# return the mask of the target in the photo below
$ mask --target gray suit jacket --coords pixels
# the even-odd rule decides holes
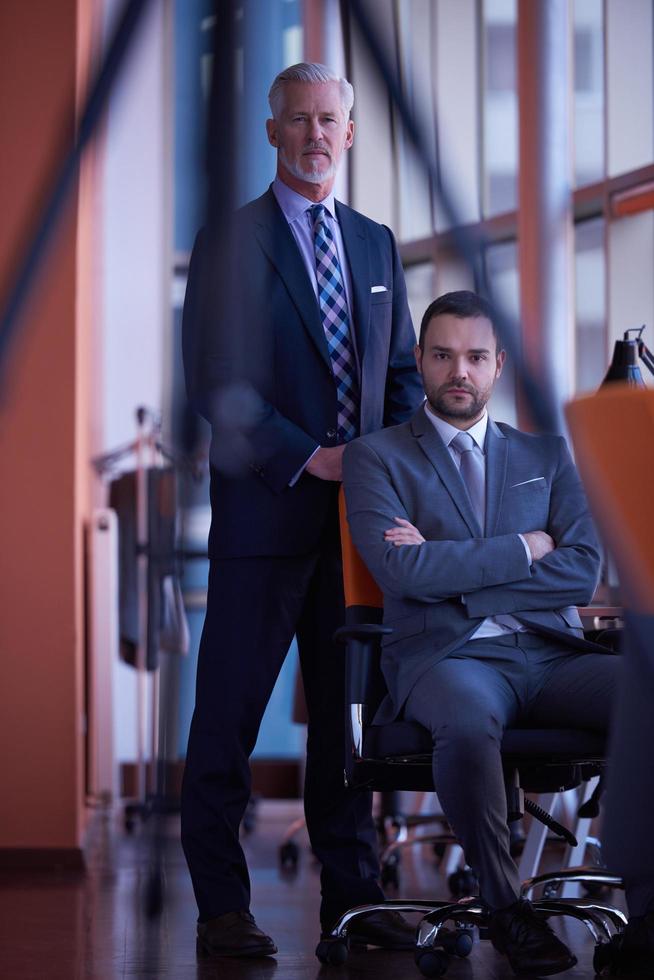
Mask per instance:
[[[466,642],[487,615],[512,614],[538,631],[557,636],[570,645],[586,650],[602,649],[584,641],[576,605],[589,602],[596,586],[600,560],[598,544],[581,484],[563,437],[528,434],[489,419],[486,442],[486,534],[479,526],[457,467],[422,406],[409,422],[363,437],[349,444],[344,455],[344,480],[348,518],[355,545],[384,593],[384,622],[394,630],[383,642],[382,666],[390,696],[380,709],[376,721],[389,721],[399,713],[412,687],[427,668]],[[426,540],[423,545],[396,547],[385,542],[383,532],[402,516],[418,528]],[[530,565],[519,531],[547,530],[556,543],[555,551]]]

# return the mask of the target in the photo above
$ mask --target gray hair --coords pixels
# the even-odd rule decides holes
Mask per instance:
[[[268,95],[268,99],[273,117],[278,118],[283,105],[284,95],[283,90],[285,82],[296,81],[315,84],[335,81],[339,83],[341,102],[346,119],[348,118],[354,101],[354,91],[351,83],[344,78],[339,76],[328,67],[318,63],[306,63],[302,62],[291,66],[285,69],[277,75],[272,84]]]

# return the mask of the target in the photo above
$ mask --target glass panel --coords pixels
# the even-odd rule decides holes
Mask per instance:
[[[517,201],[518,136],[518,110],[516,84],[517,71],[516,48],[517,0],[483,0],[484,83],[483,127],[484,137],[484,209],[487,216],[515,209]]]
[[[477,222],[480,218],[480,164],[481,142],[479,101],[480,97],[479,21],[477,0],[440,0],[435,5],[433,51],[432,60],[438,136],[438,162],[442,178],[452,196],[462,223]],[[435,219],[438,232],[447,229],[450,223],[441,207],[437,206]]]
[[[574,0],[574,113],[575,141],[575,182],[577,186],[600,180],[604,174],[604,37],[603,0]]]
[[[506,242],[487,247],[485,259],[486,273],[495,297],[506,313],[518,323],[519,299],[519,283],[517,261],[517,246],[515,242]],[[505,365],[503,372],[495,388],[489,408],[491,416],[495,419],[513,425],[517,425],[516,396],[516,383],[515,366],[508,360]]]
[[[431,98],[432,86],[431,76],[432,56],[431,37],[432,33],[431,6],[423,0],[405,0],[397,6],[397,43],[400,61],[402,82],[407,100],[430,144],[433,153],[433,107]],[[411,240],[429,236],[433,232],[432,209],[430,185],[424,165],[407,136],[401,123],[397,117],[396,142],[399,207],[399,222],[398,235],[401,240]]]
[[[399,227],[397,181],[394,163],[395,139],[388,96],[359,32],[356,28],[351,35],[351,64],[349,78],[354,87],[355,98],[352,116],[355,123],[354,143],[349,157],[350,175],[350,202],[352,206],[374,220],[388,225],[395,230]],[[394,50],[395,40],[392,0],[380,0],[375,4],[376,26],[389,50]]]
[[[575,283],[576,305],[576,391],[580,393],[595,390],[602,381],[608,367],[607,354],[605,293],[605,262],[604,239],[605,225],[603,217],[576,224],[575,229]]]
[[[422,317],[429,304],[436,298],[434,268],[431,261],[410,266],[405,269],[405,278],[407,289],[409,307],[416,335],[418,337]]]
[[[607,172],[611,176],[647,165],[654,159],[654,89],[653,38],[654,6],[651,0],[629,0],[628,5],[622,0],[605,0],[606,31],[607,133]]]
[[[643,340],[649,349],[654,349],[654,260],[654,209],[612,221],[608,227],[608,328],[609,343],[611,354],[614,340],[621,339],[625,330],[646,324]],[[641,365],[643,379],[648,386],[654,384],[654,379],[645,366]]]

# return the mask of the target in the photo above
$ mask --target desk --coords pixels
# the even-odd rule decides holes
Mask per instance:
[[[578,607],[579,614],[583,624],[584,630],[614,629],[623,627],[623,610],[621,606],[617,606],[597,604],[589,604],[591,605]]]

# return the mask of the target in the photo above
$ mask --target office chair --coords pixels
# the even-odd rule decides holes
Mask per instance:
[[[380,665],[382,636],[392,631],[382,624],[382,595],[353,545],[346,520],[344,497],[341,489],[340,510],[347,623],[335,634],[346,646],[346,699],[351,741],[346,750],[344,771],[347,785],[363,789],[433,791],[431,733],[416,723],[399,720],[379,726],[372,722],[386,690]],[[572,834],[523,794],[570,789],[604,772],[606,747],[603,736],[576,729],[507,729],[501,746],[506,779],[509,822],[528,812],[567,840],[576,843]],[[423,914],[416,931],[415,961],[422,975],[432,977],[445,973],[450,955],[467,956],[472,948],[471,927],[478,927],[483,936],[489,912],[477,897],[457,902],[399,900],[353,908],[342,915],[327,938],[320,941],[315,954],[324,964],[343,964],[349,952],[348,934],[357,916],[384,909]],[[534,901],[534,907],[548,916],[568,915],[584,923],[595,941],[594,965],[599,971],[603,967],[611,938],[626,926],[626,916],[619,910],[593,899],[554,899]],[[600,868],[581,867],[533,877],[523,882],[523,896],[538,887],[572,881],[621,887],[621,880]],[[443,928],[447,921],[454,923],[454,929]]]

